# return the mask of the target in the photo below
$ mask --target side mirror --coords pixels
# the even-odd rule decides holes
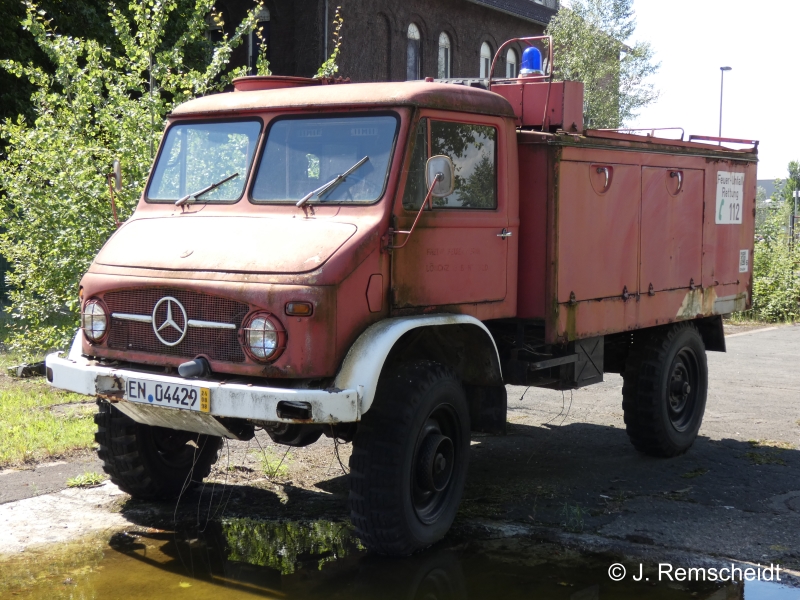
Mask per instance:
[[[121,165],[119,160],[117,159],[113,160],[112,172],[114,179],[114,188],[116,192],[120,192],[122,189],[122,184]]]
[[[451,159],[448,156],[441,155],[432,157],[427,161],[426,170],[426,182],[429,189],[439,174],[443,177],[434,185],[432,193],[433,197],[441,198],[446,197],[452,194],[454,190],[454,167]]]

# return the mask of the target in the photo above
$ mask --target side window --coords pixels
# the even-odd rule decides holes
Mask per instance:
[[[497,208],[496,176],[496,145],[497,131],[494,127],[450,122],[431,121],[431,155],[446,155],[452,159],[455,169],[455,186],[454,193],[447,197],[434,199],[434,206],[438,208],[466,208],[493,209]]]
[[[496,143],[497,131],[494,127],[423,119],[419,123],[414,139],[414,149],[409,167],[403,201],[404,208],[408,210],[418,210],[427,193],[425,170],[427,160],[430,156],[441,155],[449,156],[454,163],[455,179],[454,192],[449,197],[433,199],[433,206],[438,209],[457,208],[497,209],[496,172]],[[430,127],[430,149],[428,145],[428,127]]]

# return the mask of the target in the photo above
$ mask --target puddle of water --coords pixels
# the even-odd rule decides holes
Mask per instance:
[[[210,524],[201,534],[129,531],[65,546],[21,554],[0,562],[0,597],[50,600],[167,599],[217,600],[221,597],[233,600],[256,597],[290,599],[399,599],[450,600],[474,598],[593,600],[646,598],[657,600],[798,600],[800,590],[759,582],[740,585],[614,582],[607,575],[612,559],[580,555],[552,544],[516,539],[475,541],[448,548],[434,549],[406,559],[389,559],[368,555],[353,536],[348,524],[325,521],[303,522],[274,522],[249,519],[231,519]]]

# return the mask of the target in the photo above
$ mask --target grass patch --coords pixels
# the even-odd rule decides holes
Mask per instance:
[[[770,465],[772,464],[786,466],[785,462],[778,454],[769,452],[765,453],[747,452],[744,456],[751,461],[752,464],[757,465]]]
[[[271,447],[267,447],[262,450],[252,450],[252,452],[257,454],[261,471],[270,479],[281,478],[287,476],[289,472],[289,467],[292,457],[288,450],[280,453],[276,452]]]
[[[67,486],[71,488],[89,488],[98,486],[104,482],[106,478],[105,476],[94,472],[87,472],[83,474],[67,480]]]
[[[748,443],[754,451],[745,453],[744,457],[748,459],[752,464],[759,465],[779,465],[786,466],[785,461],[779,456],[783,451],[796,449],[794,444],[785,441],[763,440],[748,440]]]
[[[44,378],[16,379],[8,377],[5,373],[5,366],[16,364],[14,355],[0,353],[0,401],[0,467],[59,456],[81,449],[93,448],[94,423],[88,408],[84,406],[73,410],[50,410],[57,405],[67,405],[86,401],[87,397],[58,390],[49,386]]]
[[[695,478],[701,476],[705,474],[710,470],[702,468],[698,468],[683,474],[680,477],[688,479]]]
[[[575,533],[579,533],[583,531],[584,525],[585,512],[579,504],[572,505],[566,502],[563,505],[561,512],[562,526],[568,531]]]
[[[795,445],[790,442],[784,441],[762,440],[749,440],[748,443],[752,448],[769,448],[776,449],[780,451],[787,450],[791,450],[795,449]]]

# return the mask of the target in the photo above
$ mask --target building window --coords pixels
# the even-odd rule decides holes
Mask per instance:
[[[206,23],[207,27],[206,32],[206,36],[209,41],[215,44],[222,42],[224,38],[224,27],[223,29],[224,22],[222,12],[215,13],[212,11],[206,18]]]
[[[492,60],[492,50],[488,43],[484,42],[481,47],[480,56],[480,78],[488,78],[490,72]]]
[[[451,78],[451,42],[449,37],[446,33],[442,32],[439,37],[438,73],[439,79]]]
[[[516,78],[518,74],[518,63],[517,54],[514,49],[508,49],[506,57],[506,78]]]
[[[265,52],[269,61],[270,14],[267,8],[261,8],[256,15],[257,22],[255,28],[248,36],[248,69],[250,74],[257,74],[257,62],[259,53]]]
[[[407,35],[408,40],[407,51],[407,80],[416,80],[421,79],[421,37],[419,29],[414,23],[409,25]]]

